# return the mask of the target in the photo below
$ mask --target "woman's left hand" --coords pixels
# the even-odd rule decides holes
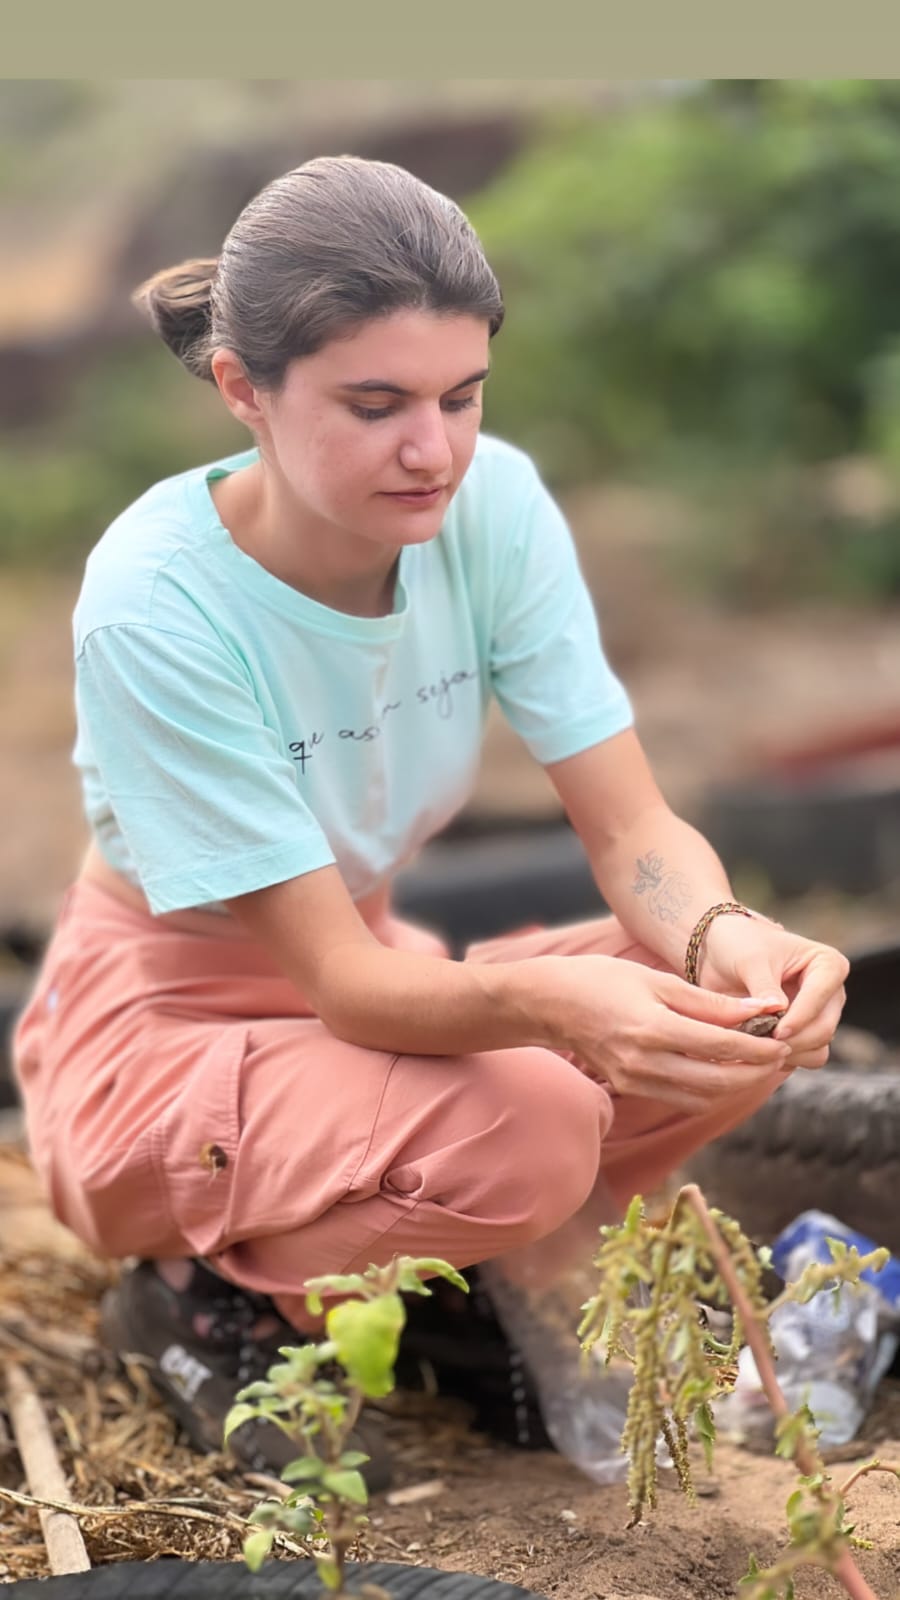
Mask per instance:
[[[844,986],[850,963],[838,950],[793,933],[764,918],[722,914],[708,928],[699,975],[701,985],[721,993],[759,996],[765,1003],[762,1009],[786,1011],[773,1036],[789,1043],[792,1052],[784,1070],[800,1067],[816,1070],[825,1064],[846,998]]]

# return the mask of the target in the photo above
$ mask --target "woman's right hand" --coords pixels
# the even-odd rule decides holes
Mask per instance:
[[[743,1089],[751,1091],[786,1064],[790,1053],[788,1044],[738,1031],[739,1025],[766,1008],[760,1001],[717,994],[689,984],[675,975],[626,960],[588,955],[539,957],[528,962],[529,992],[524,1002],[542,1032],[541,1043],[572,1056],[576,1065],[595,1081],[610,1085],[617,1093],[661,1100],[682,1111],[699,1112]]]

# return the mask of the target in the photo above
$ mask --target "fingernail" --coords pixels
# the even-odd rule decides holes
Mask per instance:
[[[777,1029],[773,1032],[773,1037],[779,1042],[789,1039],[793,1033],[793,1029],[789,1026],[785,1026],[779,1025]]]

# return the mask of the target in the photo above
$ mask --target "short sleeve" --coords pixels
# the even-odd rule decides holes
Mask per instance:
[[[222,646],[145,625],[116,624],[90,632],[76,656],[76,701],[79,729],[76,758],[106,796],[152,910],[159,913],[222,900],[328,865],[335,859],[323,831],[298,792],[293,766],[265,719],[241,662]]]
[[[564,516],[532,467],[529,490],[503,555],[496,591],[490,663],[493,690],[506,718],[542,765],[562,760],[631,726],[634,718],[628,695],[606,659],[594,606],[582,574],[572,536]]]

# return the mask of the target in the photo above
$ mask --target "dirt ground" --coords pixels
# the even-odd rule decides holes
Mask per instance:
[[[762,1564],[775,1558],[785,1539],[784,1503],[795,1482],[788,1464],[721,1444],[713,1478],[697,1463],[700,1497],[694,1510],[684,1502],[667,1473],[662,1476],[658,1510],[647,1523],[629,1531],[624,1487],[597,1487],[567,1461],[550,1452],[518,1452],[499,1446],[470,1429],[464,1404],[409,1396],[390,1401],[386,1427],[396,1468],[393,1488],[371,1501],[365,1553],[371,1559],[470,1572],[511,1582],[556,1600],[730,1600],[753,1552]],[[9,1141],[0,1147],[0,1341],[5,1359],[21,1361],[41,1395],[76,1502],[97,1506],[188,1498],[210,1513],[246,1516],[268,1483],[229,1469],[223,1458],[195,1456],[151,1394],[139,1368],[123,1374],[93,1344],[99,1296],[116,1269],[88,1256],[50,1219],[22,1151]],[[82,1520],[91,1564],[174,1555],[238,1559],[241,1535],[226,1526],[122,1512],[121,1520]],[[880,1600],[900,1596],[900,1484],[885,1474],[870,1475],[852,1496],[859,1534],[875,1545],[858,1562]],[[900,1460],[900,1381],[885,1380],[861,1437],[831,1469],[839,1483],[858,1459]],[[0,1502],[0,1583],[48,1572],[36,1514]],[[828,1574],[811,1571],[797,1579],[797,1600],[813,1600],[842,1592]],[[14,1447],[0,1443],[0,1489],[23,1490],[22,1468]]]

